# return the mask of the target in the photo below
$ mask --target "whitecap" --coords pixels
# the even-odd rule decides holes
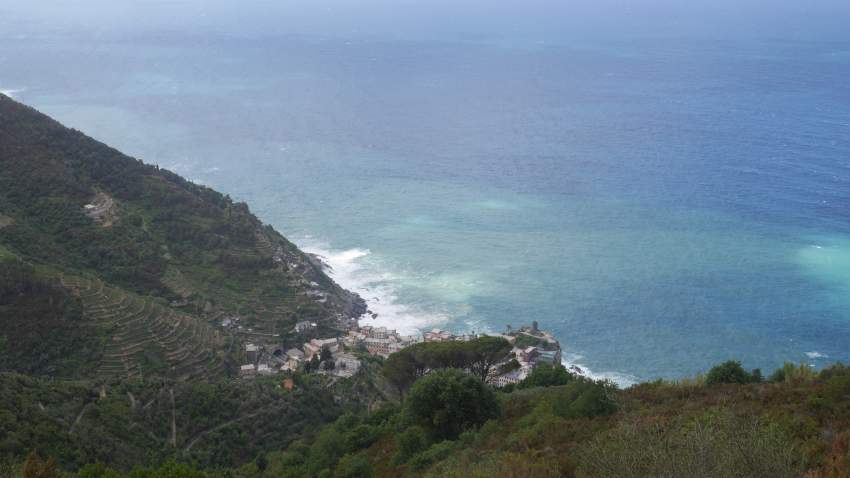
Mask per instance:
[[[606,372],[595,372],[588,367],[579,362],[584,356],[572,353],[562,353],[562,365],[572,372],[576,373],[582,376],[595,380],[606,380],[614,383],[621,388],[626,388],[639,383],[638,377],[625,373],[612,371]]]
[[[828,355],[821,353],[817,351],[812,351],[810,352],[805,352],[805,355],[811,359],[815,359],[828,358]]]
[[[359,319],[361,325],[382,326],[397,330],[400,334],[411,335],[419,335],[422,331],[446,322],[449,318],[442,314],[419,310],[412,306],[399,301],[396,286],[399,277],[388,271],[378,269],[373,261],[368,260],[372,252],[367,249],[354,248],[345,250],[333,250],[323,245],[307,244],[300,247],[306,252],[318,256],[327,266],[326,272],[342,287],[358,294],[366,301],[369,311],[376,315],[365,314]]]

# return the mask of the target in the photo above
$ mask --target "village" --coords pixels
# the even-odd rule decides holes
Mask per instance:
[[[540,364],[556,365],[561,363],[561,353],[560,344],[551,333],[539,329],[536,321],[531,325],[514,329],[510,326],[501,334],[470,334],[458,335],[439,329],[433,329],[418,335],[403,335],[392,329],[365,325],[352,321],[348,333],[339,337],[313,338],[299,346],[286,349],[277,346],[254,343],[245,344],[245,363],[241,365],[239,374],[242,379],[280,374],[288,375],[296,372],[325,374],[343,378],[354,376],[360,370],[363,353],[386,358],[392,354],[417,343],[429,342],[467,341],[481,336],[502,337],[512,345],[512,349],[502,363],[496,365],[486,381],[494,387],[500,387],[521,382]],[[309,321],[297,322],[292,332],[298,334],[307,334],[317,329],[317,324]]]

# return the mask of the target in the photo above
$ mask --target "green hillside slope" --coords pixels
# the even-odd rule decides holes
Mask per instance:
[[[208,188],[193,184],[170,172],[127,156],[0,94],[0,277],[11,277],[20,264],[27,264],[32,281],[43,285],[38,293],[4,304],[0,340],[11,356],[2,366],[8,370],[65,377],[127,377],[164,376],[177,379],[213,379],[229,375],[239,358],[239,340],[282,340],[298,320],[310,319],[327,328],[343,328],[347,319],[365,311],[362,299],[338,287],[322,270],[322,265],[251,214],[247,206]],[[51,335],[33,332],[58,324],[57,333],[74,321],[73,334],[59,334],[40,343],[33,338]],[[221,330],[222,318],[240,317],[241,330]],[[41,314],[40,296],[55,310]]]

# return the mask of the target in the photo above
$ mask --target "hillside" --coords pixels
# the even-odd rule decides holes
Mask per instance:
[[[56,381],[0,372],[0,463],[10,456],[20,459],[29,450],[36,449],[43,455],[54,457],[62,468],[74,470],[88,463],[103,462],[126,471],[135,465],[152,463],[171,458],[194,462],[206,467],[234,467],[253,460],[257,455],[282,448],[344,412],[360,409],[360,401],[368,401],[375,391],[347,386],[344,395],[339,387],[319,376],[298,377],[293,391],[282,389],[278,380],[227,381],[210,384],[205,382],[129,381],[107,385],[86,381]]]
[[[282,342],[300,319],[318,322],[326,331],[345,326],[348,319],[366,311],[362,299],[338,287],[323,271],[319,261],[307,255],[251,213],[247,206],[208,188],[191,183],[171,172],[127,156],[0,94],[0,276],[2,280],[0,328],[4,370],[71,378],[117,378],[158,376],[179,379],[216,379],[232,374],[244,341]],[[238,319],[239,327],[221,328],[223,319]]]
[[[746,374],[734,361],[717,366],[706,376],[684,381],[643,383],[625,390],[569,374],[565,369],[539,369],[517,388],[493,392],[471,375],[456,369],[445,369],[419,378],[401,404],[383,396],[383,406],[362,407],[367,397],[378,398],[368,384],[380,378],[373,368],[351,382],[334,385],[332,400],[321,377],[297,375],[299,390],[288,393],[263,380],[244,387],[207,385],[126,384],[104,390],[73,382],[54,384],[15,375],[0,375],[0,405],[9,412],[0,415],[0,430],[13,429],[0,444],[3,454],[16,451],[5,465],[11,476],[102,478],[238,477],[247,478],[493,477],[498,478],[641,478],[645,477],[842,478],[850,475],[850,368],[838,365],[816,373],[806,366],[785,365],[767,380]],[[28,448],[40,451],[25,461],[20,451]],[[109,446],[91,445],[109,437]],[[336,422],[318,426],[337,415]]]

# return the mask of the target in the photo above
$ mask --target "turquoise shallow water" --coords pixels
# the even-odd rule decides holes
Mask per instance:
[[[246,38],[159,36],[132,39],[6,38],[0,49],[0,87],[66,123],[127,152],[247,201],[255,212],[305,248],[328,257],[337,279],[366,297],[381,323],[408,330],[439,326],[459,331],[495,330],[536,320],[557,334],[570,361],[622,382],[692,374],[728,358],[740,358],[746,366],[772,369],[788,359],[821,365],[850,358],[850,82],[850,42],[738,42],[718,41],[561,43],[364,41],[296,37]]]

